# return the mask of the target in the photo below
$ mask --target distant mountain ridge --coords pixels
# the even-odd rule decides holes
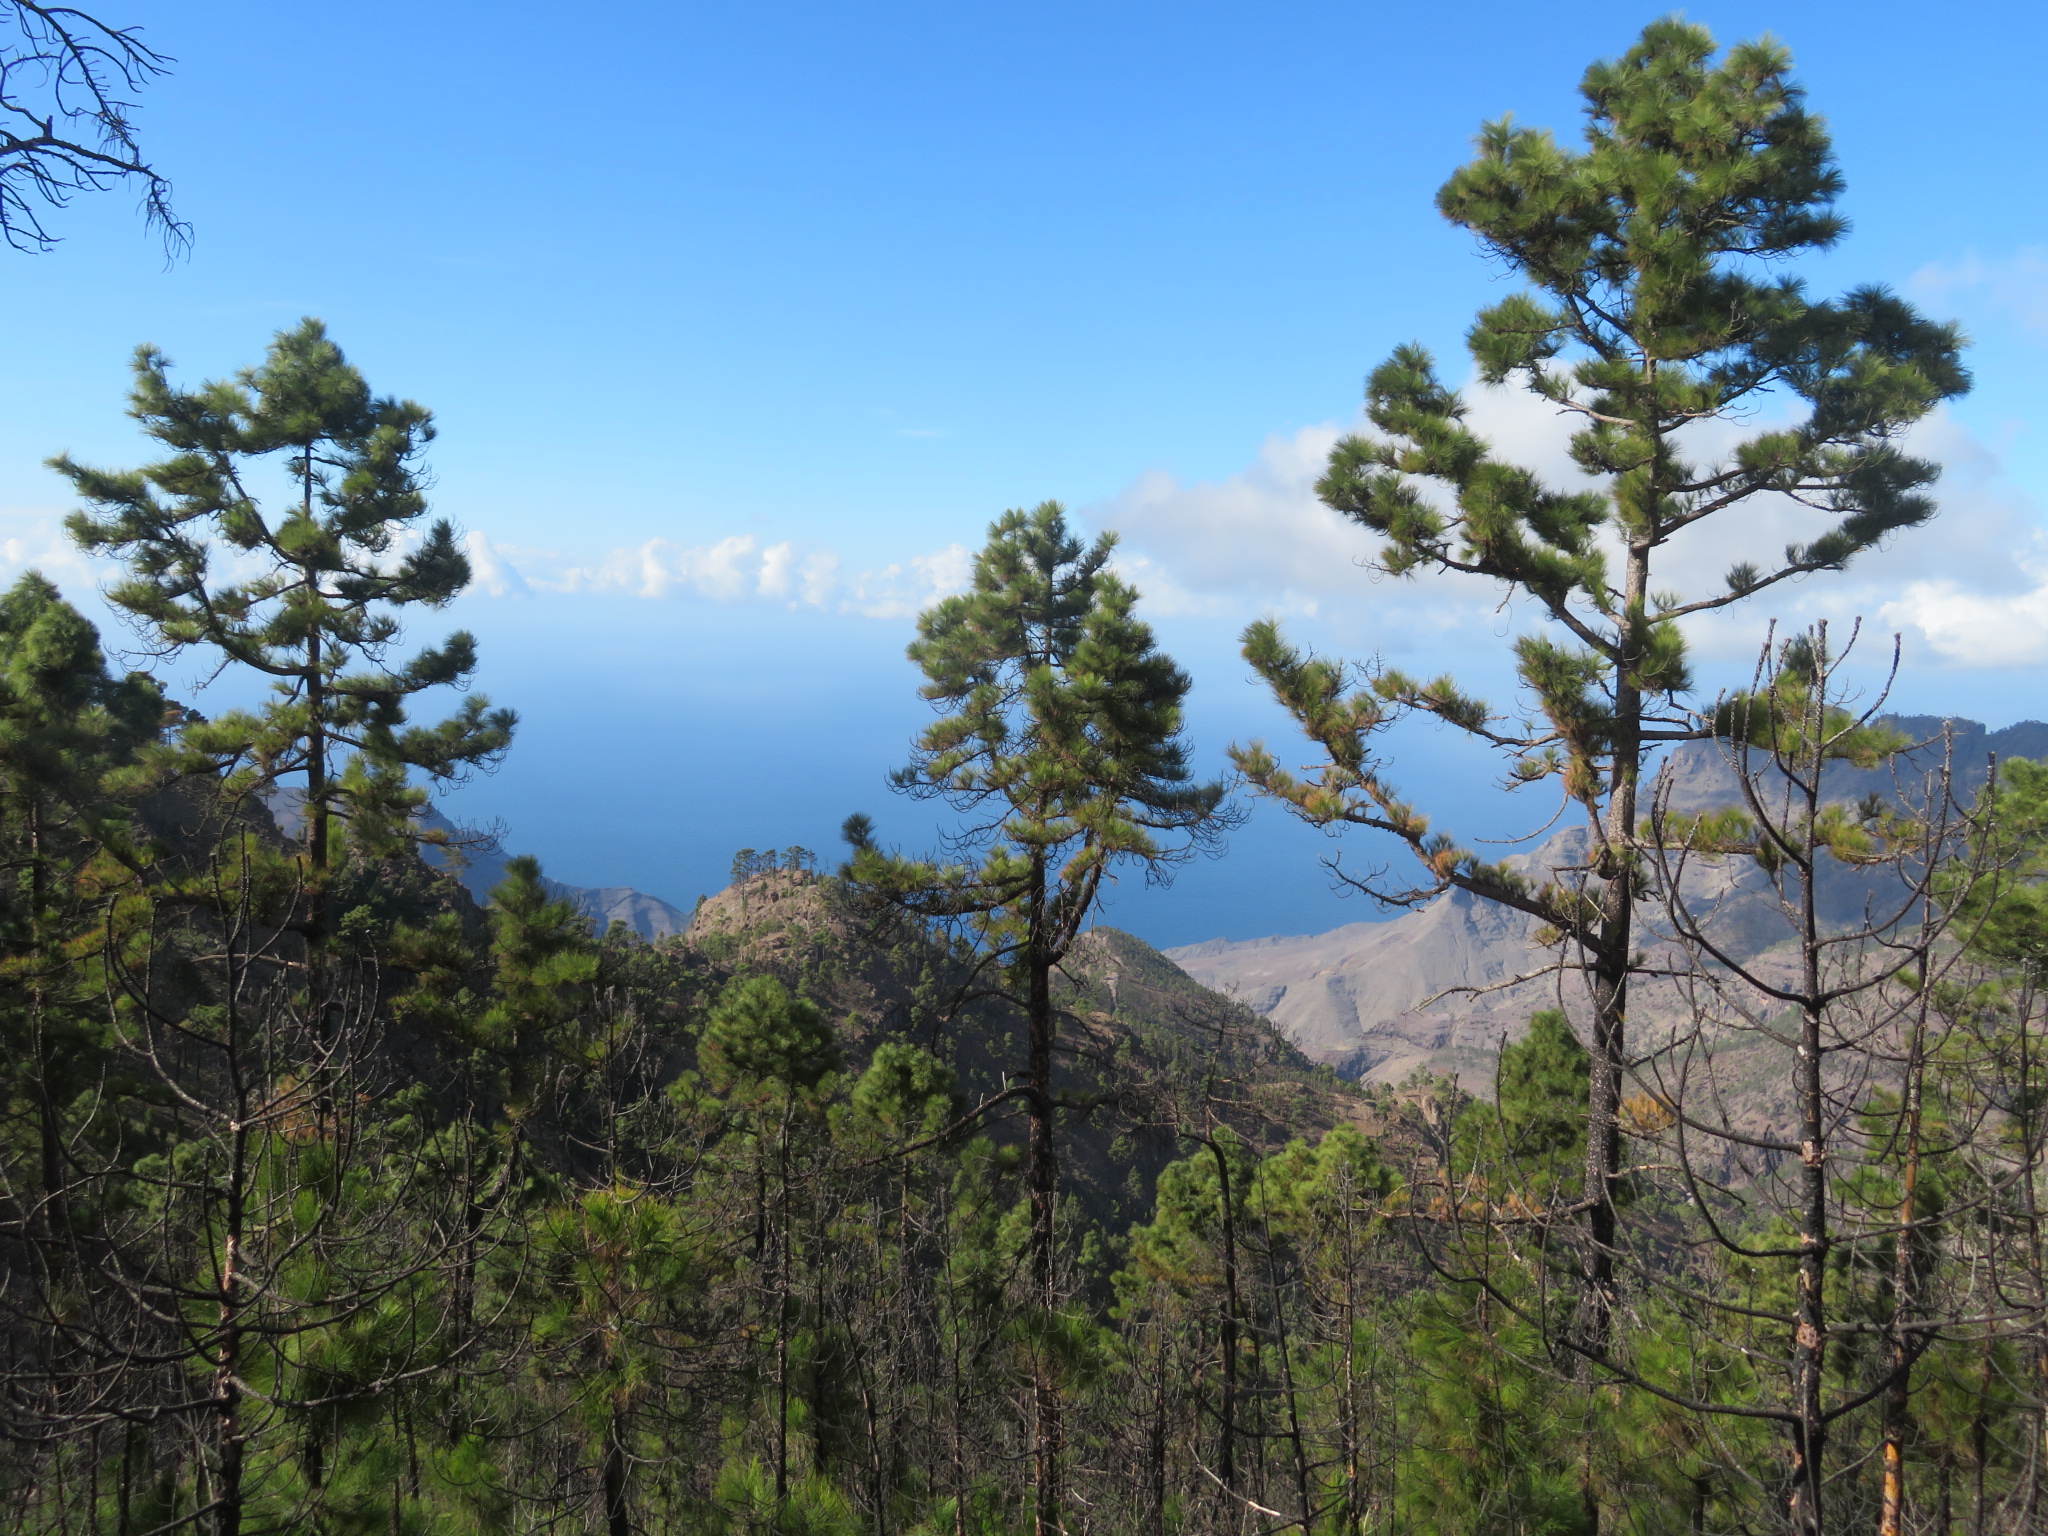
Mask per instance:
[[[600,934],[614,921],[621,921],[649,942],[686,932],[691,916],[665,900],[629,887],[580,888],[543,875],[543,882],[553,896],[570,901],[580,913],[592,919]],[[429,806],[418,819],[426,830],[444,832],[463,843],[458,851],[432,845],[422,848],[422,857],[433,867],[449,869],[480,905],[487,905],[490,891],[504,879],[508,855],[494,835],[476,834],[455,825],[435,807]]]
[[[1986,780],[1990,759],[2048,758],[2048,723],[2027,719],[1995,731],[1964,717],[1886,716],[1883,720],[1921,745],[1891,765],[1863,771],[1841,763],[1830,767],[1825,783],[1832,799],[1853,800],[1874,793],[1889,797],[1900,776],[1930,771],[1939,765],[1942,732],[1948,730],[1959,793],[1966,801]],[[1711,742],[1688,743],[1669,753],[1658,774],[1673,810],[1696,813],[1725,803],[1733,785],[1719,747]]]
[[[430,803],[417,818],[425,830],[446,835],[456,847],[428,844],[420,848],[421,857],[430,867],[450,872],[480,907],[489,905],[490,891],[503,880],[509,857],[495,834],[458,826]],[[543,875],[543,884],[554,897],[567,900],[602,933],[614,921],[621,921],[649,942],[686,932],[691,916],[662,899],[628,887],[581,888]],[[301,793],[295,788],[276,787],[267,797],[267,806],[281,833],[295,837],[300,824]]]
[[[1235,997],[1265,1017],[1311,1058],[1359,1080],[1398,1083],[1417,1069],[1458,1074],[1467,1087],[1484,1092],[1501,1042],[1519,1036],[1531,1012],[1559,1001],[1556,977],[1503,986],[1543,965],[1551,952],[1531,945],[1536,924],[1524,915],[1454,890],[1422,908],[1388,920],[1359,922],[1317,934],[1203,942],[1165,950],[1165,955],[1199,983]],[[1942,729],[1949,728],[1958,793],[1967,800],[1985,782],[1991,757],[2048,757],[2048,723],[2028,720],[1994,732],[1970,720],[1908,715],[1890,721],[1923,745],[1897,768],[1831,770],[1827,784],[1830,799],[1852,800],[1874,793],[1890,797],[1900,781],[1938,764]],[[1756,871],[1731,865],[1697,867],[1688,877],[1687,891],[1697,910],[1710,911],[1719,941],[1744,959],[1761,953],[1786,935]],[[1732,803],[1733,775],[1717,744],[1700,741],[1673,750],[1659,771],[1658,788],[1675,811],[1696,812]],[[1873,892],[1866,880],[1836,866],[1821,886],[1823,913],[1836,923],[1854,922]],[[1509,862],[1540,870],[1583,856],[1587,832],[1573,828]],[[1648,987],[1633,1011],[1641,1016],[1675,1004]]]

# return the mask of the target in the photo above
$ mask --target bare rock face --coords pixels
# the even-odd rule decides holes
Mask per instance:
[[[620,887],[580,888],[549,881],[556,893],[569,899],[583,915],[590,917],[600,934],[613,922],[621,922],[645,939],[650,941],[684,932],[689,924],[689,916],[668,902],[632,888]]]
[[[1553,963],[1558,952],[1533,946],[1536,923],[1519,913],[1455,892],[1389,921],[1353,923],[1322,934],[1199,943],[1165,951],[1190,977],[1262,1013],[1311,1058],[1361,1081],[1399,1083],[1418,1069],[1456,1075],[1465,1090],[1490,1096],[1494,1059],[1503,1040],[1516,1038],[1537,1009],[1562,1006],[1579,1022],[1585,1013],[1582,986],[1556,972],[1513,984]],[[2048,726],[2028,721],[1995,733],[1974,722],[1914,716],[1892,722],[1924,745],[1891,767],[1871,771],[1831,770],[1825,785],[1829,800],[1916,799],[1928,772],[1951,763],[1956,796],[1967,804],[1985,778],[1990,757],[2048,755]],[[1742,962],[1768,955],[1792,936],[1778,893],[1748,860],[1692,860],[1674,873],[1688,910],[1723,952]],[[1895,919],[1909,893],[1896,872],[1856,870],[1824,863],[1818,892],[1824,922],[1836,929]],[[1738,801],[1734,772],[1716,743],[1691,743],[1668,755],[1653,790],[1674,811],[1699,813]],[[1651,1042],[1698,1005],[1670,981],[1649,981],[1632,990],[1631,1036]],[[1538,880],[1585,862],[1589,834],[1580,828],[1557,834],[1535,851],[1510,861]],[[1654,957],[1676,959],[1661,901],[1641,909],[1641,948]]]
[[[1165,951],[1166,955],[1202,985],[1235,997],[1269,1019],[1310,1058],[1363,1081],[1401,1082],[1418,1068],[1467,1074],[1484,1071],[1505,1035],[1513,1036],[1556,989],[1552,978],[1481,994],[1545,963],[1547,952],[1530,947],[1531,919],[1461,893],[1448,894],[1422,909],[1385,922],[1351,924],[1324,934],[1204,943]]]

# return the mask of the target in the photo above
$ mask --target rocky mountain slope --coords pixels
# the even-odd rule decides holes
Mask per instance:
[[[1271,1021],[1312,1059],[1329,1064],[1344,1076],[1367,1081],[1400,1082],[1418,1069],[1474,1075],[1541,1000],[1537,982],[1502,993],[1427,1002],[1454,987],[1492,987],[1539,965],[1544,957],[1528,943],[1531,926],[1522,916],[1454,892],[1421,909],[1390,921],[1353,923],[1323,934],[1209,942],[1166,950],[1165,956],[1202,984],[1236,998]]]
[[[1557,976],[1487,991],[1543,967],[1551,952],[1532,946],[1532,921],[1455,891],[1414,912],[1386,921],[1353,923],[1322,934],[1199,943],[1167,950],[1165,955],[1200,983],[1235,997],[1270,1021],[1311,1058],[1362,1081],[1399,1083],[1418,1070],[1456,1074],[1467,1089],[1484,1093],[1501,1040],[1517,1036],[1532,1010],[1559,1004]],[[1744,958],[1765,954],[1787,937],[1782,918],[1762,876],[1732,861],[1721,867],[1700,865],[1689,872],[1685,891],[1695,911],[1711,911],[1715,936]],[[2048,756],[2048,724],[2029,721],[1993,733],[1977,722],[1956,720],[1947,739],[1960,792],[1967,799],[1984,782],[1990,758]],[[1660,776],[1660,789],[1675,810],[1696,811],[1733,803],[1734,776],[1714,743],[1693,743],[1672,753]],[[1894,723],[1926,746],[1895,767],[1830,774],[1829,797],[1850,801],[1875,792],[1889,798],[1941,761],[1943,720],[1905,716]],[[1854,922],[1886,893],[1869,879],[1834,867],[1821,891],[1824,915],[1838,925]],[[1561,833],[1517,862],[1538,869],[1570,863],[1584,851],[1585,832]],[[1636,997],[1636,1017],[1648,1025],[1679,1004],[1671,989],[1650,987]]]
[[[1144,1217],[1159,1170],[1189,1149],[1179,1131],[1227,1122],[1254,1144],[1272,1146],[1349,1121],[1402,1146],[1411,1114],[1391,1100],[1378,1104],[1316,1066],[1263,1017],[1199,984],[1145,942],[1118,930],[1098,927],[1077,942],[1055,990],[1063,1015],[1054,1089],[1072,1111],[1061,1116],[1066,1179],[1092,1215],[1113,1225]],[[1013,1009],[993,1002],[954,1004],[966,976],[961,957],[938,940],[859,907],[836,881],[798,869],[757,872],[701,904],[687,933],[652,946],[648,959],[676,961],[710,995],[726,976],[769,973],[817,1003],[839,1031],[849,1066],[857,1071],[885,1039],[909,1039],[953,1064],[967,1103],[988,1100],[1011,1085],[1022,1058],[1022,1023]],[[1022,1136],[1021,1106],[1011,1106],[989,1123],[998,1141]]]

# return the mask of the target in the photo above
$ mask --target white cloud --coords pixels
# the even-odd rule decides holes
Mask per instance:
[[[960,544],[880,567],[845,574],[838,551],[806,548],[788,540],[764,546],[752,535],[742,534],[695,546],[659,538],[580,560],[547,550],[488,545],[495,562],[488,583],[479,574],[479,588],[496,597],[513,593],[624,593],[651,600],[766,601],[787,606],[889,619],[908,617],[966,585],[973,559]]]
[[[939,599],[967,586],[973,554],[959,543],[880,567],[845,573],[838,551],[806,548],[788,540],[763,546],[752,534],[738,534],[698,545],[657,538],[590,557],[499,543],[475,528],[461,539],[473,573],[472,593],[497,598],[543,598],[549,594],[622,593],[650,600],[749,601],[887,619],[912,616]],[[65,588],[84,592],[118,577],[119,563],[82,554],[63,532],[60,520],[46,512],[0,511],[0,583],[36,567]],[[246,578],[260,568],[260,557],[226,552],[218,573],[224,579]],[[415,539],[401,537],[393,547],[398,555]]]
[[[793,581],[796,550],[793,544],[785,542],[770,547],[763,551],[756,591],[762,597],[785,599],[789,597]]]
[[[937,552],[844,579],[845,594],[838,607],[877,619],[899,619],[913,616],[933,603],[966,588],[971,574],[973,556],[964,545],[954,543]]]
[[[822,608],[829,606],[837,586],[839,556],[830,550],[813,553],[805,558],[800,579],[800,601],[805,605]]]
[[[2048,571],[2035,569],[2036,584],[2029,590],[2007,596],[1967,590],[1951,580],[1910,582],[1901,597],[1884,605],[1882,615],[1887,624],[1917,630],[1942,657],[1952,663],[1988,668],[2033,667],[2048,663]]]
[[[1929,264],[1916,272],[1909,285],[1916,296],[1950,302],[1980,295],[1994,307],[2016,317],[2023,328],[2039,339],[2048,338],[2048,246],[2023,248],[2003,258],[1987,259],[1973,251],[1954,261]]]
[[[1225,479],[1189,483],[1155,470],[1088,512],[1092,520],[1125,535],[1118,561],[1158,611],[1243,619],[1263,610],[1317,616],[1392,656],[1482,627],[1495,636],[1527,627],[1534,617],[1484,581],[1423,573],[1412,579],[1386,579],[1371,568],[1379,538],[1319,504],[1313,487],[1343,429],[1325,422],[1267,440],[1253,464]],[[1772,619],[1783,626],[1865,616],[1866,631],[1904,629],[1909,659],[1998,666],[2048,662],[2048,552],[2040,509],[2008,479],[1999,454],[1945,410],[1937,410],[1908,435],[1903,447],[1942,465],[1936,520],[1858,558],[1847,571],[1787,583],[1690,624],[1696,653],[1724,660],[1749,658]],[[1718,593],[1729,566],[1746,558],[1768,567],[1790,544],[1810,540],[1830,525],[1827,516],[1782,497],[1760,497],[1681,534],[1663,553],[1655,584],[1687,598]],[[1468,422],[1502,457],[1535,470],[1559,490],[1588,485],[1567,452],[1573,421],[1525,391],[1467,385]],[[1687,435],[1687,450],[1701,465],[1719,461],[1741,440],[1777,424],[1779,415],[1764,409],[1747,421],[1706,423]]]
[[[1197,591],[1181,583],[1164,564],[1121,547],[1111,561],[1111,569],[1140,593],[1145,611],[1148,616],[1193,617],[1230,617],[1237,614],[1240,606],[1223,593]],[[1276,611],[1314,614],[1317,606],[1315,599],[1299,598],[1290,606],[1277,607]]]
[[[10,584],[28,570],[35,569],[61,587],[92,584],[96,578],[93,562],[83,555],[64,532],[59,519],[44,513],[0,512],[0,579]]]
[[[1159,577],[1144,580],[1138,571],[1162,572],[1182,596],[1227,594],[1261,603],[1293,607],[1359,579],[1356,561],[1370,553],[1372,541],[1316,500],[1314,486],[1341,431],[1332,424],[1319,424],[1267,439],[1256,461],[1244,471],[1219,481],[1185,483],[1163,471],[1149,471],[1111,501],[1087,509],[1091,521],[1119,532],[1125,544],[1118,561],[1152,598]]]
[[[653,600],[673,595],[692,595],[716,601],[730,601],[761,589],[764,561],[756,539],[750,535],[734,535],[707,545],[684,546],[663,538],[650,539],[635,547],[615,549],[593,564],[569,564],[547,574],[531,573],[526,578],[535,589],[565,592],[624,591]]]
[[[475,585],[490,596],[525,595],[531,590],[519,572],[496,546],[481,531],[471,530],[464,535],[464,547],[470,563]]]

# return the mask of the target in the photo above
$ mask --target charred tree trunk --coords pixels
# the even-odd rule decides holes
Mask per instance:
[[[607,1427],[601,1477],[607,1536],[633,1536],[627,1491],[628,1464],[621,1410],[615,1404]]]
[[[1237,1490],[1236,1446],[1238,1393],[1237,1378],[1239,1346],[1236,1238],[1230,1173],[1226,1151],[1221,1141],[1212,1137],[1208,1143],[1218,1170],[1224,1277],[1224,1309],[1220,1332],[1222,1382],[1219,1418],[1218,1475],[1224,1493],[1233,1495]]]

